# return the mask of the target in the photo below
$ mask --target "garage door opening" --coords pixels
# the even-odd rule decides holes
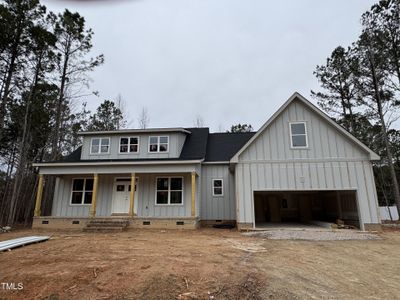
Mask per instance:
[[[360,228],[356,195],[356,191],[311,191],[297,192],[290,191],[286,192],[254,192],[255,226],[259,228],[264,227],[271,226],[271,224],[289,224],[287,225],[299,224],[316,225],[320,222],[335,223],[340,220],[345,224]]]

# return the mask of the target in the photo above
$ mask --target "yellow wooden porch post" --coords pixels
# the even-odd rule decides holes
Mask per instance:
[[[194,217],[195,217],[196,211],[196,174],[197,173],[193,172],[191,174],[191,216]]]
[[[43,191],[44,179],[44,175],[40,173],[39,178],[37,190],[36,200],[34,214],[35,217],[39,217],[41,214],[41,206]]]
[[[134,200],[135,194],[135,190],[136,178],[135,173],[132,173],[131,176],[131,183],[130,198],[130,202],[129,213],[132,217],[133,216],[135,215],[134,208],[134,204],[135,198]]]
[[[98,174],[94,174],[93,186],[92,197],[92,201],[90,210],[89,215],[92,219],[93,218],[96,216],[96,202],[97,198],[98,182]]]

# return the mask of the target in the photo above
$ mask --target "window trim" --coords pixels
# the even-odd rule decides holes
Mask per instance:
[[[140,150],[140,137],[138,136],[123,136],[119,137],[119,143],[118,150],[118,154],[123,154],[121,155],[130,154],[138,154]],[[131,146],[130,139],[133,138],[137,138],[138,141],[137,146],[137,151],[135,152],[131,152],[130,149],[130,144]],[[123,138],[127,138],[128,140],[128,151],[126,152],[121,152],[121,139]]]
[[[224,195],[224,182],[222,178],[214,178],[216,179],[212,179],[212,196],[215,197],[223,197]],[[221,192],[223,193],[219,194],[215,194],[215,189],[214,182],[216,181],[221,181]]]
[[[307,149],[309,148],[308,139],[307,126],[307,122],[305,121],[295,121],[293,122],[289,122],[290,139],[290,143],[291,149]],[[293,143],[293,136],[303,136],[305,135],[306,146],[294,146]],[[304,124],[305,133],[303,134],[293,134],[292,131],[292,124]]]
[[[182,176],[157,176],[155,180],[155,206],[183,206],[184,204],[184,177]],[[181,178],[182,180],[182,191],[181,189],[182,195],[182,202],[180,203],[170,203],[171,189],[171,178]],[[157,182],[159,178],[167,178],[168,180],[168,203],[164,204],[158,204],[157,201],[157,191],[158,193],[157,186]],[[172,190],[175,191],[179,191],[177,190]]]
[[[111,142],[111,141],[110,137],[92,137],[90,143],[90,152],[89,150],[90,155],[105,155],[110,154]],[[101,140],[104,139],[108,139],[109,142],[108,147],[108,152],[101,152]],[[92,148],[93,142],[94,139],[98,139],[100,140],[99,145],[99,152],[92,152]]]
[[[157,135],[152,135],[148,137],[148,148],[147,146],[148,153],[152,154],[157,153],[169,153],[170,147],[169,148],[170,142],[170,137],[167,135],[161,135],[155,136]],[[160,138],[162,137],[166,137],[168,141],[167,142],[167,151],[160,151]],[[150,140],[153,136],[153,138],[156,137],[157,139],[157,151],[150,151],[150,147],[151,145]]]
[[[72,206],[91,206],[92,204],[93,203],[87,204],[85,204],[84,201],[86,190],[86,180],[89,179],[95,179],[92,177],[73,177],[71,180],[71,188],[69,205]],[[72,198],[74,190],[73,191],[73,186],[74,180],[78,180],[79,179],[83,179],[84,181],[83,190],[81,191],[75,191],[78,192],[82,192],[82,197],[81,202],[80,204],[74,203],[72,203]],[[91,192],[93,193],[93,189]]]

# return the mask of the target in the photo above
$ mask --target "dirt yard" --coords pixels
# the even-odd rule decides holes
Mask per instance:
[[[0,240],[38,234],[52,234],[52,240],[0,253],[0,283],[23,283],[23,290],[7,291],[0,284],[0,299],[218,299],[399,299],[400,267],[400,231],[384,232],[378,240],[323,241],[273,240],[258,236],[246,236],[234,230],[202,229],[197,231],[137,230],[115,234],[96,234],[76,232],[48,232],[22,231],[4,234],[0,234]]]

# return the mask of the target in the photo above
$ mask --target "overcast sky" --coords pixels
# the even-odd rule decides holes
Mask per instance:
[[[92,82],[91,89],[98,91],[101,95],[84,98],[92,111],[105,99],[114,99],[120,93],[126,104],[126,111],[132,128],[138,126],[138,116],[143,106],[148,109],[151,127],[168,127],[193,126],[197,115],[201,115],[205,124],[213,131],[229,129],[233,123],[250,123],[257,130],[296,90],[310,100],[310,89],[318,89],[318,83],[313,74],[316,64],[323,64],[334,48],[339,45],[347,46],[357,39],[360,29],[360,16],[376,1],[364,0],[288,0],[284,1],[260,0],[151,0],[76,1],[48,0],[42,2],[51,10],[56,12],[66,9],[77,11],[87,19],[87,25],[95,31],[93,55],[104,53],[106,63],[91,74]]]

